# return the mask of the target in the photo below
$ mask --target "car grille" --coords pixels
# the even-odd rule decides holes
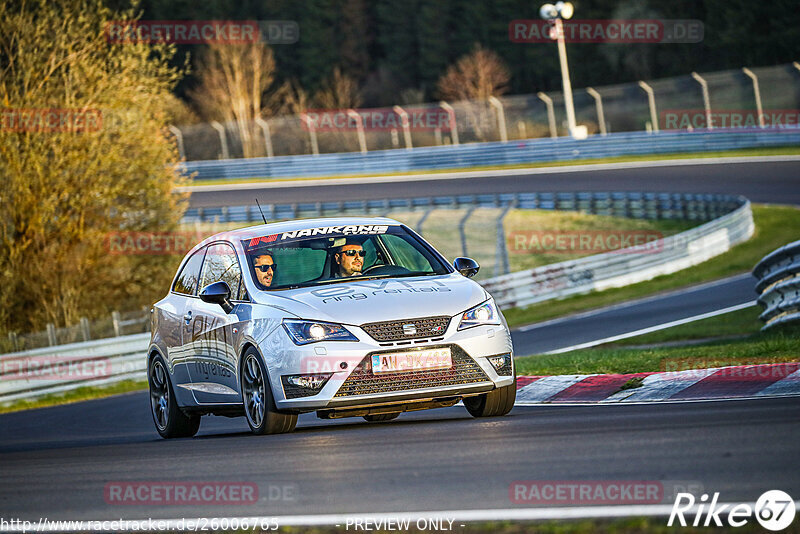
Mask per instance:
[[[392,351],[375,352],[366,356],[358,365],[345,381],[337,392],[335,397],[344,397],[405,391],[418,389],[485,382],[489,380],[478,364],[459,347],[455,345],[449,345],[453,364],[449,369],[425,369],[380,375],[372,375],[372,354],[388,353]],[[434,347],[425,347],[429,349]]]
[[[441,316],[439,317],[431,317],[394,321],[379,322],[362,325],[361,328],[369,334],[373,339],[382,342],[443,336],[449,324],[450,316]],[[403,326],[414,324],[416,332],[410,335],[404,333]]]

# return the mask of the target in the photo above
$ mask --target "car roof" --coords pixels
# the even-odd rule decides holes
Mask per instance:
[[[398,225],[402,223],[393,219],[384,217],[334,217],[330,218],[318,218],[293,220],[257,225],[218,233],[205,239],[194,248],[198,248],[208,243],[219,240],[226,240],[230,241],[251,239],[277,233],[321,227],[347,225]]]

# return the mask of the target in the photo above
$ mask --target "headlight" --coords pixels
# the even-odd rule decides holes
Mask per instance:
[[[501,321],[499,312],[492,298],[467,311],[462,314],[458,329],[459,330],[481,325],[500,325]]]
[[[338,324],[303,320],[293,320],[287,319],[283,321],[283,325],[289,335],[295,344],[300,345],[322,341],[358,341],[358,339],[348,330],[343,326]]]

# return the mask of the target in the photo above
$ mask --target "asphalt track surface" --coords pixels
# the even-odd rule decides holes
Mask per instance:
[[[748,273],[718,281],[650,297],[576,315],[526,326],[512,331],[515,354],[519,356],[542,353],[573,346],[695,316],[749,302],[756,302],[755,279]]]
[[[800,161],[770,161],[753,163],[729,163],[694,165],[674,165],[639,168],[627,168],[565,171],[557,168],[551,173],[538,169],[537,174],[447,179],[436,179],[405,182],[400,178],[395,181],[383,183],[359,183],[335,185],[294,186],[221,190],[203,192],[195,190],[190,197],[190,207],[251,205],[256,197],[262,203],[282,203],[328,201],[365,200],[422,196],[436,196],[518,192],[625,191],[741,194],[754,202],[800,205]]]
[[[148,409],[148,394],[141,392],[77,404],[0,416],[1,516],[28,519],[112,519],[267,516],[303,514],[500,509],[517,509],[533,505],[511,503],[508,490],[514,481],[661,481],[671,488],[678,484],[721,494],[721,502],[754,502],[763,491],[780,488],[794,497],[800,494],[800,472],[794,467],[800,450],[800,398],[614,406],[554,406],[516,407],[504,418],[473,420],[461,406],[407,414],[390,423],[367,423],[359,419],[325,421],[303,415],[295,433],[272,436],[251,436],[243,419],[205,417],[196,438],[166,441],[156,436]],[[108,483],[141,482],[211,481],[256,483],[260,499],[253,505],[122,505],[106,503],[104,489]]]

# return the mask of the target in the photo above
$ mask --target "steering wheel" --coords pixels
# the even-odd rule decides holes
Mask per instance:
[[[387,266],[385,265],[387,264],[380,263],[371,266],[365,270],[362,271],[362,274],[366,274],[376,269]]]

